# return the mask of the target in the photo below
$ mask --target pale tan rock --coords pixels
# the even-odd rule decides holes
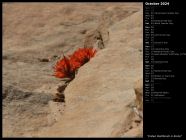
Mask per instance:
[[[54,3],[38,4],[32,3],[28,4],[20,3],[3,3],[3,55],[6,56],[3,60],[3,86],[7,83],[29,91],[31,94],[16,94],[7,95],[3,102],[3,136],[14,137],[30,137],[63,137],[67,136],[72,137],[115,137],[128,136],[124,134],[118,135],[121,130],[126,130],[124,133],[134,129],[135,125],[132,124],[134,120],[134,111],[129,105],[135,101],[134,82],[142,76],[142,53],[138,51],[142,48],[143,27],[142,20],[142,3],[82,3]],[[104,44],[105,48],[100,50],[91,61],[80,68],[76,77],[68,86],[65,90],[65,111],[63,103],[52,102],[51,95],[56,93],[56,86],[63,81],[52,76],[53,72],[53,67],[57,59],[51,59],[46,63],[39,62],[37,58],[47,58],[53,56],[62,57],[62,51],[66,54],[70,54],[78,48],[84,46],[84,39],[90,30],[99,30]],[[99,36],[94,40],[90,40],[91,47],[97,40],[101,40]],[[135,137],[140,136],[134,130],[129,135]],[[86,28],[86,34],[80,32]],[[11,104],[12,97],[16,98]],[[97,42],[98,49],[101,42]]]
[[[86,48],[92,47],[98,49],[103,49],[104,48],[104,44],[101,32],[98,30],[95,30],[88,32],[85,38],[84,45],[84,47],[88,47]]]
[[[139,123],[141,124],[139,126],[134,128],[130,130],[125,133],[123,133],[125,134],[120,137],[134,137],[134,135],[135,133],[136,137],[143,137],[143,123]]]
[[[73,81],[72,80],[65,90],[65,94],[66,106],[65,111],[61,119],[52,126],[44,129],[36,136],[43,136],[43,135],[55,137],[113,137],[122,136],[117,134],[121,129],[126,130],[129,134],[121,134],[127,136],[138,137],[142,135],[138,130],[133,130],[132,123],[135,115],[132,108],[128,106],[136,99],[134,88],[134,84],[138,79],[142,77],[143,71],[142,58],[140,53],[137,49],[142,48],[142,26],[142,10],[125,19],[110,28],[111,37],[108,44],[105,49],[99,51],[94,58],[92,58],[89,62],[79,69],[78,73]],[[123,42],[120,41],[123,37],[127,40]],[[133,42],[133,35],[137,41]],[[130,26],[130,29],[126,28],[126,27]],[[131,128],[132,131],[128,132]],[[137,20],[140,22],[135,22]]]
[[[49,108],[50,112],[48,116],[48,121],[49,125],[55,123],[56,121],[60,121],[61,117],[62,117],[63,113],[65,110],[65,104],[66,103],[58,102],[49,101]]]
[[[137,108],[139,111],[143,111],[143,80],[141,79],[139,80],[135,83],[134,91],[135,89],[136,101]]]

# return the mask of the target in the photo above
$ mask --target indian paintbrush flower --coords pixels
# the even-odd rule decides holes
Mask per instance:
[[[79,68],[86,63],[93,57],[94,57],[94,56],[96,52],[96,50],[92,48],[79,48],[78,50],[73,53],[73,54],[68,57],[70,58],[67,58],[67,57],[63,55],[63,59],[59,60],[56,64],[54,68],[55,70],[54,76],[58,78],[68,78],[73,79],[75,76],[75,74],[78,69]]]

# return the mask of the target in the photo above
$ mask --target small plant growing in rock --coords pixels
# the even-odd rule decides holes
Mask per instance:
[[[86,63],[93,57],[94,57],[94,56],[96,52],[96,50],[92,48],[80,48],[76,51],[71,55],[70,54],[68,59],[65,55],[63,55],[63,59],[59,60],[56,64],[54,68],[55,71],[54,76],[58,78],[68,78],[73,79],[75,76],[76,71],[77,73],[78,68],[79,68]]]
[[[72,65],[70,59],[63,55],[63,59],[59,60],[56,64],[54,68],[55,71],[54,76],[58,78],[68,78],[73,79],[75,74],[75,72],[72,68]]]
[[[91,48],[79,48],[79,49],[75,51],[72,55],[69,55],[69,57],[66,57],[63,53],[63,58],[58,61],[54,67],[54,76],[58,78],[66,78],[71,79],[67,81],[66,80],[65,85],[59,86],[57,90],[56,96],[53,100],[53,101],[58,102],[65,102],[65,98],[64,93],[63,93],[69,82],[75,78],[75,74],[76,74],[78,69],[83,65],[89,61],[95,55],[96,51],[95,49]]]

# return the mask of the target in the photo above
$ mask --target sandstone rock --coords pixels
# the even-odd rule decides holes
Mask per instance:
[[[65,89],[67,86],[67,84],[63,84],[65,85],[58,85],[57,90],[59,93],[63,93]]]
[[[41,62],[49,62],[51,60],[48,58],[39,58],[37,59]]]
[[[141,79],[139,80],[135,83],[134,91],[135,89],[136,100],[135,100],[138,111],[141,113],[142,116],[143,108],[143,80]]]
[[[136,99],[133,84],[134,86],[135,81],[141,77],[143,73],[142,68],[142,58],[138,49],[142,47],[142,26],[142,11],[140,11],[114,25],[109,29],[111,37],[108,44],[105,49],[99,51],[94,58],[92,58],[89,62],[79,69],[78,73],[73,81],[71,81],[65,90],[66,107],[63,115],[60,120],[56,122],[53,126],[43,129],[37,136],[67,137],[106,137],[113,136],[138,137],[142,137],[142,132],[132,125],[135,115],[132,108],[128,106]],[[123,42],[119,41],[124,37],[127,39]],[[135,36],[135,42],[133,42],[133,36]],[[137,18],[139,22],[135,22]]]
[[[86,34],[87,30],[85,29],[81,29],[83,30],[80,30],[81,35],[82,34]]]
[[[3,88],[7,83],[13,86],[13,88],[8,87],[3,94],[3,136],[6,137],[63,137],[75,137],[79,136],[84,137],[136,137],[141,136],[143,130],[141,126],[141,131],[136,130],[142,124],[142,120],[137,127],[134,121],[136,118],[133,109],[129,105],[135,101],[134,82],[142,76],[142,52],[138,51],[142,48],[142,10],[142,3],[104,3],[80,4],[82,3],[66,4],[54,4],[48,3],[44,4],[36,3],[29,4],[17,3],[9,4],[5,3],[3,6],[3,54],[8,57],[3,60]],[[52,94],[55,94],[59,83],[65,82],[52,76],[52,68],[57,58],[60,58],[62,51],[66,54],[70,54],[79,47],[83,47],[84,43],[83,41],[92,29],[93,33],[87,38],[87,46],[95,46],[100,49],[94,58],[80,68],[74,80],[70,82],[64,93],[66,102],[52,102],[53,97]],[[46,63],[39,62],[36,58],[48,58],[48,56],[55,56]],[[87,32],[83,32],[86,28]]]
[[[52,96],[50,95],[34,92],[24,91],[20,89],[18,89],[12,86],[6,86],[8,87],[3,87],[7,89],[6,97],[3,101],[3,137],[16,137],[22,135],[23,135],[27,136],[36,131],[40,128],[45,126],[48,125],[48,121],[47,116],[49,114],[48,107],[48,103],[52,98]]]
[[[56,121],[60,121],[61,118],[65,109],[65,104],[61,102],[57,102],[49,101],[49,109],[50,113],[48,115],[48,125],[50,125],[56,122]]]
[[[64,93],[56,93],[54,98],[53,99],[54,102],[65,102],[65,97]]]
[[[96,43],[97,40],[102,40],[102,36],[99,30],[92,30],[88,32],[85,37],[84,46],[85,47],[90,48],[88,47],[93,47],[94,43]]]

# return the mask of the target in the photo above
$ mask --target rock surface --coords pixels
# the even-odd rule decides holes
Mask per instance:
[[[130,126],[133,121],[134,116],[132,108],[131,109],[129,105],[135,100],[135,96],[134,87],[135,80],[142,77],[142,56],[139,49],[142,49],[142,11],[140,11],[114,25],[110,29],[110,40],[106,48],[98,52],[96,56],[88,63],[79,69],[78,73],[76,77],[68,86],[65,91],[66,102],[66,110],[60,121],[49,128],[47,128],[39,134],[40,136],[45,135],[55,137],[63,136],[67,137],[71,136],[90,137],[98,137],[119,136],[119,130],[126,129],[134,126]],[[137,133],[137,131],[143,127],[139,127],[129,133],[127,129],[125,136],[135,136],[142,135],[142,131]],[[134,22],[134,19],[138,21],[139,22]],[[133,36],[134,40],[131,39]]]
[[[141,137],[143,134],[143,121],[134,111],[136,98],[135,93],[135,82],[143,76],[142,65],[143,67],[142,42],[143,28],[142,19],[142,3],[105,3],[83,4],[79,3],[69,4],[38,4],[34,3],[30,4],[14,4],[4,3],[3,8],[3,89],[3,137],[10,137],[20,136],[29,137],[105,137]],[[56,91],[56,85],[64,83],[52,76],[52,67],[60,56],[62,51],[68,54],[72,52],[76,49],[85,45],[86,41],[88,45],[96,43],[96,39],[91,35],[87,37],[91,33],[95,34],[95,30],[99,31],[102,37],[104,45],[104,49],[99,50],[95,57],[80,68],[75,78],[67,87],[64,92],[65,96],[65,103],[56,103],[51,101],[53,95]],[[48,60],[47,62],[38,61],[38,59]],[[11,13],[15,13],[13,17]]]
[[[135,83],[134,91],[135,89],[136,100],[135,101],[138,112],[139,111],[141,118],[143,115],[142,111],[143,113],[143,80],[141,79],[139,80]]]

